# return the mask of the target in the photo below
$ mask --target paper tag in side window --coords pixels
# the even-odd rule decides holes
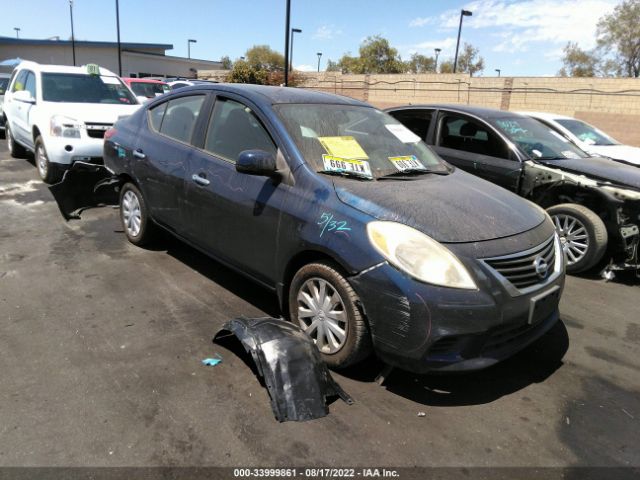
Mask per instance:
[[[419,161],[415,155],[409,155],[411,156],[406,156],[388,157],[389,161],[400,171],[413,170],[427,170],[427,168]]]
[[[325,154],[323,156],[323,163],[325,171],[340,172],[349,172],[372,178],[372,173],[370,167],[369,162],[365,160],[360,160],[343,158]]]
[[[388,124],[384,126],[399,140],[404,143],[415,143],[421,140],[420,137],[415,134],[405,126],[401,124]]]

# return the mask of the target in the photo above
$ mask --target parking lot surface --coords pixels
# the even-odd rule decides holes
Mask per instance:
[[[4,140],[0,143],[0,466],[148,466],[152,465],[279,466],[640,466],[640,283],[630,274],[608,284],[596,277],[568,277],[561,308],[562,322],[529,348],[494,368],[467,375],[417,376],[395,370],[382,388],[373,381],[380,366],[374,363],[333,376],[356,401],[353,407],[336,400],[328,417],[304,423],[278,423],[273,417],[267,393],[244,361],[211,340],[224,321],[237,316],[280,315],[274,295],[176,240],[167,238],[149,250],[127,243],[114,208],[87,210],[80,220],[65,222],[30,159],[10,159]],[[203,367],[200,360],[219,354],[224,362],[214,367]]]

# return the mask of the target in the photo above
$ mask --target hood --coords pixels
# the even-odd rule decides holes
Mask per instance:
[[[49,110],[52,115],[63,115],[70,118],[90,123],[114,123],[119,117],[133,114],[141,105],[100,104],[90,103],[61,103],[48,102]]]
[[[578,159],[570,159],[537,161],[543,164],[569,172],[587,176],[592,179],[602,181],[608,181],[617,185],[640,189],[640,168],[606,158],[596,157]]]
[[[592,145],[587,147],[588,151],[616,160],[626,161],[635,165],[640,166],[640,148],[626,145],[618,145],[600,146]]]
[[[396,221],[420,230],[439,242],[452,243],[482,241],[515,235],[534,228],[544,221],[546,215],[539,207],[498,186],[457,169],[447,176],[432,174],[423,175],[409,180],[380,180],[373,182],[365,182],[344,178],[333,178],[338,197],[343,202],[379,220]]]

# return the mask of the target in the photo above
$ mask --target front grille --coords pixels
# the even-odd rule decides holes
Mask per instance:
[[[530,331],[537,329],[539,325],[522,324],[517,326],[511,326],[500,327],[494,330],[489,338],[485,343],[483,347],[483,353],[499,350],[516,342],[527,335]]]
[[[506,256],[487,259],[483,261],[492,268],[515,287],[521,290],[543,282],[553,273],[555,262],[555,254],[554,235],[551,238],[535,248],[522,252]],[[547,269],[543,268],[546,263]]]
[[[88,136],[94,138],[104,138],[105,133],[108,129],[112,127],[112,124],[108,123],[87,123],[86,126]]]

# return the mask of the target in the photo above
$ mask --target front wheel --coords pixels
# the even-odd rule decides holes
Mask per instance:
[[[53,184],[60,180],[62,176],[61,170],[57,166],[56,164],[50,162],[42,138],[38,136],[35,142],[35,160],[39,175],[44,182],[48,184]]]
[[[553,220],[564,250],[567,255],[567,273],[579,273],[589,270],[601,260],[606,251],[608,240],[607,230],[601,218],[593,211],[581,205],[575,204],[560,204],[546,209]]]
[[[334,368],[343,368],[356,363],[368,356],[371,351],[371,339],[367,324],[357,306],[358,297],[337,266],[328,262],[310,263],[302,268],[293,277],[289,290],[289,310],[291,321],[298,326],[313,339],[326,364]]]

